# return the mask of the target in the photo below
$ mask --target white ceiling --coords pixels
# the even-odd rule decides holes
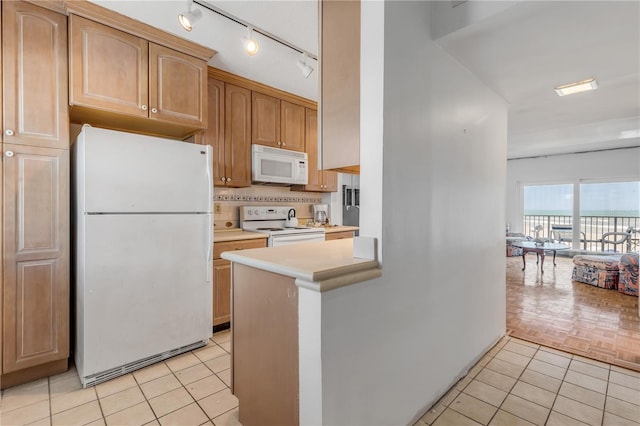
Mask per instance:
[[[437,1],[434,17],[434,37],[441,46],[510,104],[508,156],[512,158],[640,145],[640,1],[482,1],[472,0],[452,8],[452,1]],[[203,18],[189,34],[177,23],[177,14],[186,8],[186,1],[164,0],[91,0],[96,3],[218,51],[210,65],[310,99],[317,99],[317,71],[306,80],[295,65],[301,54],[259,35],[260,52],[251,58],[243,52],[240,39],[246,34],[246,28],[209,10],[203,10]],[[315,0],[223,1],[205,1],[312,54],[317,55],[317,4]],[[559,98],[553,90],[554,86],[573,82],[595,76],[601,85],[597,91]],[[312,68],[317,69],[317,62],[311,61]]]

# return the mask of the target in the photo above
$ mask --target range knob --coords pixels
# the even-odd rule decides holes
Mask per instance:
[[[255,215],[259,215],[259,210],[257,209],[255,209],[254,212]]]
[[[254,213],[250,210],[248,210],[247,213],[248,215],[252,215]]]

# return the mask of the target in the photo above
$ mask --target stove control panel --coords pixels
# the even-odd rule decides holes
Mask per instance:
[[[273,206],[275,207],[267,206],[242,206],[240,209],[240,221],[265,220],[286,220],[288,217],[288,212],[294,207]]]

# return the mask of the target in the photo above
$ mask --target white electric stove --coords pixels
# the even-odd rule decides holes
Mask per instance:
[[[243,206],[239,208],[240,210],[240,227],[245,231],[265,233],[269,235],[267,246],[272,247],[315,241],[324,241],[325,237],[324,228],[310,227],[301,226],[291,227],[286,226],[292,209],[295,215],[295,209],[290,206]]]

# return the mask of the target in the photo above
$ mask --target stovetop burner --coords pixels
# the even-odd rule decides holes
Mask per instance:
[[[275,227],[266,227],[262,228],[256,228],[256,230],[261,231],[283,231],[284,229],[285,228]]]

